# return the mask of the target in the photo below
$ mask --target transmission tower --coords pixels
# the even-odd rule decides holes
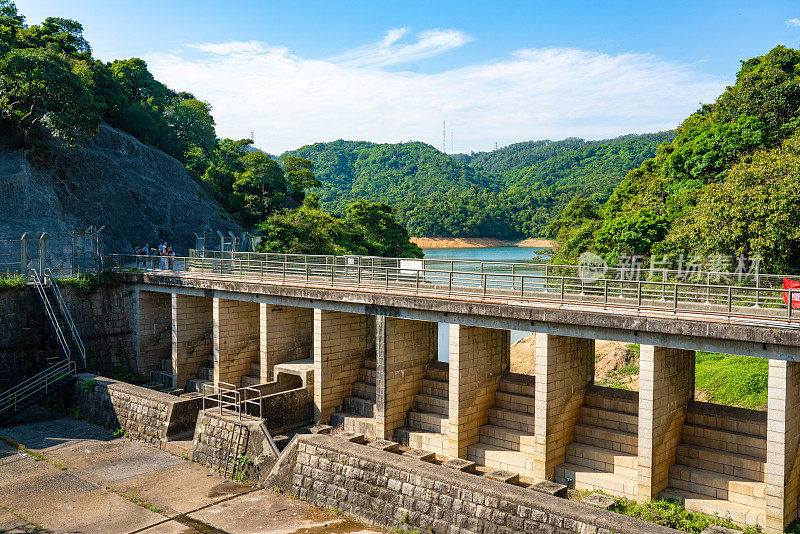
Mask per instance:
[[[443,152],[446,153],[446,121],[443,121]]]

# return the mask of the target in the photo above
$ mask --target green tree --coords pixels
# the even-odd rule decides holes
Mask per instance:
[[[38,124],[46,125],[55,135],[72,143],[96,131],[99,126],[100,119],[90,93],[70,67],[68,62],[51,51],[40,49],[15,49],[0,60],[0,104],[6,117],[23,133],[23,145],[29,148],[29,133]]]
[[[274,159],[262,152],[250,152],[241,157],[244,168],[243,172],[238,173],[233,184],[233,192],[241,201],[242,210],[241,217],[243,222],[246,226],[251,227],[264,220],[272,213],[284,207],[286,203],[287,186],[283,171]]]
[[[283,167],[286,179],[289,185],[291,197],[298,203],[302,203],[305,196],[305,189],[318,187],[322,185],[314,174],[313,169],[314,164],[309,160],[304,158],[293,156],[285,156],[283,159]]]
[[[369,203],[363,200],[350,205],[347,209],[346,222],[361,231],[369,254],[387,257],[423,257],[422,250],[416,245],[409,241],[409,234],[405,227],[397,222],[391,207],[383,203]]]

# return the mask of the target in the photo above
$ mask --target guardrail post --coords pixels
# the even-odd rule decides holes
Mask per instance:
[[[641,309],[642,303],[642,284],[641,280],[637,282],[638,287],[637,288],[638,292],[637,301],[637,307]]]
[[[415,279],[416,277],[415,284],[416,292],[419,292],[419,275],[420,271],[416,269],[415,274],[416,272]]]
[[[564,302],[565,294],[565,278],[563,277],[561,277],[561,286],[560,290],[561,294],[561,300],[562,304]]]
[[[676,284],[674,284],[674,297],[673,308],[675,313],[677,314],[678,308],[678,296],[679,286],[676,282]]]
[[[448,294],[451,294],[452,292],[453,280],[453,274],[452,267],[449,273],[449,281]],[[452,266],[452,261],[451,264]]]
[[[607,307],[608,301],[608,286],[607,279],[604,278],[603,281],[604,301],[604,307]]]
[[[793,298],[793,293],[794,293],[792,289],[789,290],[788,301],[788,318],[790,319],[792,318]]]
[[[732,287],[728,285],[727,292],[727,300],[728,316],[730,317],[732,310]]]
[[[482,295],[485,299],[486,296],[487,286],[487,276],[484,272],[484,274],[482,274]],[[481,268],[483,268],[483,264],[481,264]]]
[[[525,277],[523,274],[521,277],[520,297],[522,299],[524,299],[524,285]]]

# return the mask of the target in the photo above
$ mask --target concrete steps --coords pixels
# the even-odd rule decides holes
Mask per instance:
[[[722,451],[715,449],[684,443],[680,443],[677,448],[676,463],[699,469],[705,469],[727,475],[758,481],[764,480],[765,461],[759,458]]]
[[[489,422],[479,428],[478,442],[469,446],[467,452],[468,459],[488,468],[508,471],[532,478],[534,464],[532,455],[535,451],[534,393],[534,377],[513,373],[504,373],[495,393],[495,405],[489,411]]]
[[[523,474],[526,476],[533,472],[534,466],[533,456],[529,454],[511,450],[503,447],[486,443],[479,442],[468,447],[467,459],[474,462],[479,465],[511,472]]]
[[[672,487],[737,503],[750,506],[759,506],[764,503],[766,483],[725,475],[712,471],[676,464],[669,469],[670,483]]]
[[[493,445],[505,448],[509,450],[523,452],[531,454],[535,452],[535,435],[531,432],[524,432],[511,428],[494,425],[482,425],[479,430],[479,442]]]
[[[670,487],[660,492],[660,498],[677,500],[681,504],[689,511],[700,512],[710,515],[716,515],[729,520],[739,525],[765,524],[765,511],[764,507],[759,508],[740,504],[725,500],[676,488]]]
[[[260,377],[258,376],[246,375],[241,377],[240,384],[241,382],[241,387],[250,387],[255,386],[261,383]]]
[[[682,442],[678,445],[675,464],[669,469],[669,485],[660,495],[664,498],[675,498],[690,511],[721,515],[742,526],[754,524],[765,525],[765,509],[766,417],[765,413],[704,403],[692,402],[689,407],[682,434]]]
[[[448,416],[436,413],[412,410],[407,413],[407,426],[410,428],[432,432],[443,434],[447,434],[449,421]]]
[[[446,434],[404,427],[395,430],[395,439],[397,442],[415,449],[419,449],[434,453],[441,457],[446,457],[448,440]]]
[[[581,465],[592,468],[599,471],[604,471],[618,474],[635,480],[638,476],[638,456],[634,454],[624,453],[577,442],[573,442],[566,447],[566,463]]]
[[[563,463],[556,467],[554,479],[557,483],[567,484],[572,481],[574,488],[580,490],[600,490],[620,496],[635,499],[637,488],[637,478],[626,477],[614,472],[600,471],[587,466],[568,463]]]
[[[432,452],[442,457],[446,456],[448,443],[447,434],[449,426],[449,400],[448,365],[443,362],[431,362],[426,372],[426,376],[423,380],[422,392],[415,396],[415,407],[406,413],[406,426],[395,431],[395,439],[402,444],[415,448]]]
[[[362,433],[371,438],[375,438],[375,410],[376,396],[375,373],[375,360],[367,358],[359,371],[359,380],[353,383],[352,395],[345,397],[342,404],[341,412],[331,416],[330,424],[335,427],[341,427],[348,431]]]
[[[376,434],[375,429],[375,421],[374,417],[363,417],[349,413],[340,412],[331,415],[330,420],[330,425],[343,430],[365,435],[368,439],[374,439]]]
[[[566,447],[565,463],[556,467],[554,481],[564,484],[574,484],[575,489],[601,490],[616,495],[635,499],[638,484],[638,396],[633,392],[592,386],[587,390],[579,421],[575,426],[573,442]]]
[[[185,388],[186,392],[190,392],[203,393],[203,384],[213,384],[213,380],[206,380],[197,378],[199,379],[192,379],[188,380]]]

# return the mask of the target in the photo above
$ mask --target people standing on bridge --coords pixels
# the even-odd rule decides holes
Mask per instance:
[[[174,263],[175,253],[172,247],[168,247],[167,251],[168,261],[168,268],[172,271],[174,267]]]
[[[152,268],[157,270],[158,266],[159,258],[158,260],[159,253],[158,249],[155,247],[151,247],[150,251],[150,255],[152,258]]]

